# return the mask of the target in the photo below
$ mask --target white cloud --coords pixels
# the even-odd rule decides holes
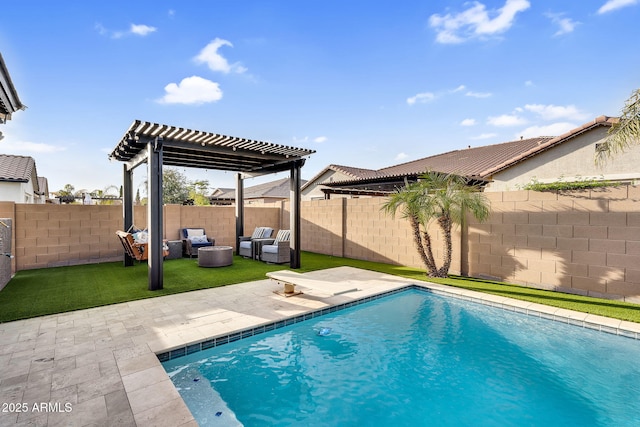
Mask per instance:
[[[465,90],[466,88],[466,86],[465,85],[461,85],[459,86],[455,89],[450,92],[454,93],[459,92]]]
[[[506,0],[503,7],[492,13],[493,17],[491,18],[484,4],[477,2],[471,3],[471,7],[464,11],[456,14],[449,14],[444,15],[434,14],[429,19],[429,25],[437,31],[436,41],[445,44],[450,44],[461,43],[470,39],[480,37],[504,33],[511,27],[515,19],[516,14],[529,8],[530,4],[528,0]]]
[[[166,93],[158,102],[164,104],[199,104],[215,102],[221,99],[223,95],[218,83],[196,76],[184,78],[179,84],[171,83],[164,87]]]
[[[497,136],[497,134],[493,133],[484,133],[482,134],[471,138],[469,139],[476,140],[481,140],[493,138]]]
[[[329,139],[325,136],[322,136],[314,138],[313,142],[318,143],[323,143],[327,141]]]
[[[247,71],[247,68],[243,66],[239,63],[229,64],[226,58],[218,53],[218,49],[224,46],[234,47],[231,42],[218,38],[216,38],[202,49],[198,55],[194,59],[196,63],[200,64],[204,63],[213,71],[219,71],[225,73],[235,72],[236,73],[243,73]]]
[[[131,24],[130,31],[133,35],[134,34],[142,36],[145,36],[157,30],[157,28],[149,26],[142,24],[139,25],[135,24]]]
[[[39,154],[48,154],[67,150],[65,147],[50,145],[51,144],[29,142],[25,141],[10,141],[5,138],[0,144],[0,149],[3,153],[16,154],[34,153]]]
[[[465,96],[479,98],[487,98],[492,96],[492,93],[485,93],[468,91],[465,95]]]
[[[519,133],[514,136],[519,140],[520,136],[526,138],[530,138],[544,136],[558,136],[563,134],[577,127],[575,124],[567,122],[559,122],[548,125],[542,126],[532,126],[525,129]]]
[[[616,10],[625,7],[634,5],[638,3],[638,0],[608,0],[605,4],[598,9],[598,14],[602,14]]]
[[[535,85],[534,84],[533,81],[529,80],[528,80],[523,84],[527,87],[531,87]]]
[[[489,117],[486,123],[493,126],[504,127],[513,126],[526,124],[527,120],[521,117],[514,114],[504,114],[502,115],[493,117]]]
[[[106,28],[100,23],[96,23],[94,27],[97,32],[101,35],[115,39],[119,39],[129,35],[145,36],[158,30],[156,27],[149,26],[142,24],[131,24],[129,31],[114,30],[110,30]]]
[[[564,17],[562,13],[547,13],[546,16],[551,19],[553,23],[559,26],[559,28],[553,36],[558,36],[566,34],[573,32],[575,28],[581,22],[573,21],[572,19]]]
[[[416,104],[417,103],[424,103],[429,102],[435,99],[435,95],[433,93],[427,92],[423,92],[425,93],[419,93],[412,97],[406,99],[407,104],[412,105]]]
[[[563,106],[534,104],[527,104],[524,108],[529,111],[539,115],[543,120],[556,120],[561,119],[580,120],[587,119],[590,115],[581,111],[574,105]]]
[[[395,161],[400,161],[405,159],[409,156],[405,153],[403,152],[399,152],[395,157]]]
[[[471,118],[466,118],[468,119],[464,119],[460,124],[462,126],[472,126],[476,125],[476,120]]]

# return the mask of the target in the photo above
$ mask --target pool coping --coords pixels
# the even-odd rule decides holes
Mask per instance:
[[[0,324],[0,392],[8,402],[52,402],[73,404],[73,411],[50,413],[0,413],[0,425],[63,425],[112,424],[143,427],[149,426],[196,427],[197,423],[170,379],[157,355],[173,351],[193,352],[204,343],[210,345],[212,339],[235,339],[270,324],[302,321],[315,313],[332,312],[343,306],[371,298],[379,298],[410,287],[416,287],[435,293],[632,338],[640,339],[640,324],[427,282],[421,282],[387,274],[347,266],[304,273],[312,288],[302,288],[303,295],[287,298],[274,293],[278,285],[268,279],[153,298]]]

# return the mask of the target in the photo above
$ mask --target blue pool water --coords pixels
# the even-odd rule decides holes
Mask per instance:
[[[640,341],[416,290],[411,290],[273,331],[168,361],[163,365],[200,426],[218,426],[239,423],[249,426],[288,425],[319,426],[640,426]]]

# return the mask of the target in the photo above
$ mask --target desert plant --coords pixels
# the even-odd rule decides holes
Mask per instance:
[[[468,180],[461,176],[436,172],[429,172],[419,177],[417,182],[409,184],[393,193],[381,208],[393,217],[399,209],[402,217],[408,220],[413,232],[413,241],[430,277],[447,277],[452,258],[452,230],[454,225],[464,224],[466,215],[470,214],[478,220],[483,221],[487,219],[490,213],[489,202],[476,185],[469,185]],[[427,229],[434,220],[443,232],[444,242],[443,263],[439,268],[433,254],[432,238]]]

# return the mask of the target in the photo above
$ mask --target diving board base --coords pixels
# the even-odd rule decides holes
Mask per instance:
[[[285,297],[290,297],[303,294],[303,292],[301,291],[296,291],[289,293],[285,292],[281,290],[274,290],[273,292],[278,295]]]

